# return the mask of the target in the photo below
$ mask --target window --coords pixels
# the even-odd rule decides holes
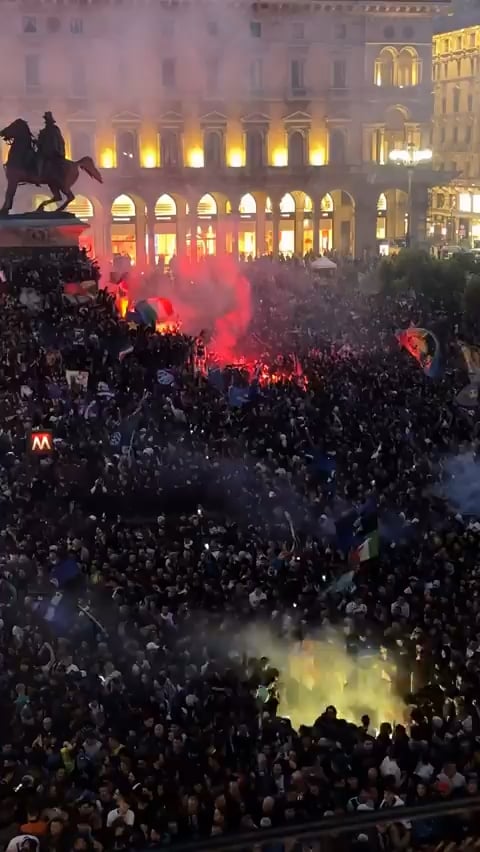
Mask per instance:
[[[397,53],[393,48],[383,48],[375,62],[374,79],[375,86],[388,87],[393,86],[395,81],[395,64]]]
[[[444,95],[441,102],[442,110],[441,110],[443,114],[445,114],[447,110],[447,100],[445,95]]]
[[[469,94],[467,98],[467,110],[470,114],[472,112],[473,106],[473,98],[472,94]]]
[[[440,132],[440,144],[446,143],[445,142],[445,127],[441,127]]]
[[[207,130],[204,135],[204,159],[205,167],[218,168],[223,165],[223,151],[224,147],[223,142],[223,137],[221,131],[217,130]]]
[[[138,148],[137,143],[137,135],[135,130],[121,130],[117,132],[116,137],[117,164],[121,167],[127,167],[135,161],[137,160],[137,152]]]
[[[253,128],[246,131],[246,162],[247,168],[258,168],[264,166],[264,142],[265,140],[264,133],[261,129]]]
[[[453,129],[452,136],[452,141],[455,145],[458,141],[458,127],[454,127]]]
[[[61,29],[61,23],[60,18],[56,17],[48,17],[46,22],[46,26],[47,32],[51,34],[58,33]]]
[[[333,88],[343,89],[346,88],[346,63],[345,59],[336,59],[333,63]]]
[[[465,129],[465,133],[464,140],[466,145],[468,145],[471,143],[472,135],[472,130],[471,126],[467,126]]]
[[[304,40],[304,22],[294,22],[292,26],[292,33],[293,39],[298,40]]]
[[[410,25],[408,25],[402,28],[403,36],[406,40],[410,41],[413,37],[414,33],[414,28]]]
[[[71,153],[74,160],[79,159],[84,156],[92,156],[94,153],[94,146],[92,136],[86,131],[79,130],[71,133]]]
[[[164,131],[161,135],[160,152],[161,150],[161,166],[166,167],[175,168],[181,166],[181,150],[179,133],[175,130],[169,129]]]
[[[459,112],[460,106],[460,90],[456,88],[453,91],[453,103],[452,108],[455,113]]]
[[[390,40],[394,38],[395,32],[394,27],[390,25],[384,28],[384,37],[388,40]]]
[[[436,198],[436,205],[437,209],[441,209],[444,207],[445,203],[445,197],[443,193],[437,193]]]
[[[71,34],[76,35],[82,35],[84,30],[83,29],[83,18],[73,18],[70,22],[70,30]]]
[[[475,37],[475,33],[471,33],[469,37],[469,45],[471,48],[475,48],[475,41],[476,41]]]
[[[72,94],[76,97],[85,97],[87,90],[86,71],[85,64],[80,59],[72,63]]]
[[[36,17],[28,16],[23,18],[22,30],[24,34],[33,34],[37,33],[37,21]]]
[[[207,60],[206,71],[206,80],[207,92],[210,94],[214,94],[218,91],[219,69],[219,63],[217,57],[211,57]]]
[[[472,196],[468,193],[459,193],[458,200],[458,209],[460,212],[464,212],[468,213],[472,212]]]
[[[337,40],[344,40],[346,37],[346,25],[343,23],[335,23],[334,30],[334,38]]]
[[[304,62],[301,60],[292,60],[290,66],[290,72],[291,88],[293,92],[304,92]]]
[[[339,129],[334,129],[329,131],[329,162],[335,164],[344,164],[346,161],[346,142],[345,133]]]
[[[218,27],[218,23],[215,21],[208,21],[207,24],[207,31],[208,35],[213,36],[217,36],[219,31]]]
[[[40,86],[40,63],[38,55],[27,55],[25,58],[25,82],[27,88],[35,88]]]
[[[161,68],[161,73],[162,83],[165,88],[173,88],[175,85],[175,60],[172,58],[162,60]]]
[[[305,136],[301,131],[295,130],[289,134],[288,141],[288,166],[295,168],[303,168],[306,163],[306,153]]]
[[[263,86],[263,64],[262,59],[258,58],[251,61],[249,68],[249,74],[250,92],[254,94],[262,92]]]
[[[250,33],[252,37],[257,38],[261,38],[262,32],[262,27],[261,22],[255,21],[251,21],[250,24]]]

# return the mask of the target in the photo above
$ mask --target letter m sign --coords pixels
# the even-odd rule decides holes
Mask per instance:
[[[30,435],[30,449],[32,453],[39,454],[47,454],[53,451],[53,437],[51,432],[32,432]]]

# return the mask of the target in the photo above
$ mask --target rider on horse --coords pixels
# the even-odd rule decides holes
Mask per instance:
[[[45,127],[40,130],[37,141],[37,175],[40,180],[46,169],[53,166],[56,172],[61,169],[66,156],[65,143],[63,136],[51,112],[49,111],[44,114]]]

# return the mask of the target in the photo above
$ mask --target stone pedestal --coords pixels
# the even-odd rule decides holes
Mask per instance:
[[[0,254],[14,252],[20,254],[24,251],[31,253],[34,249],[46,253],[63,248],[78,247],[80,235],[90,226],[71,214],[65,213],[58,214],[52,213],[31,213],[18,215],[12,214],[0,218]]]

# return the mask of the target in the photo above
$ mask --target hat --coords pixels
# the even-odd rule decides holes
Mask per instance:
[[[51,111],[47,111],[43,116],[44,120],[47,121],[54,121],[53,115]]]

